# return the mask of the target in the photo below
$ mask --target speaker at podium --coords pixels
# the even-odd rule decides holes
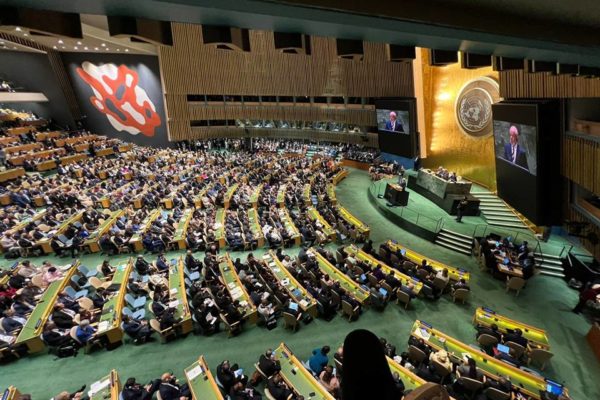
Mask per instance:
[[[391,183],[387,183],[386,188],[384,194],[384,198],[389,201],[389,203],[395,206],[406,206],[408,203],[409,193],[405,190],[399,185]]]

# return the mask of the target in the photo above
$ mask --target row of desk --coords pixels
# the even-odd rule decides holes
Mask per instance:
[[[298,304],[302,311],[310,314],[313,318],[317,318],[317,302],[313,297],[294,277],[280,261],[272,250],[271,250],[262,257],[269,269],[294,302]]]
[[[218,243],[220,249],[224,249],[226,244],[225,235],[225,221],[226,211],[222,208],[218,208],[215,215],[215,227],[214,231],[215,239]]]
[[[111,228],[124,213],[124,210],[118,210],[109,213],[105,215],[105,219],[101,225],[94,231],[90,234],[84,243],[84,247],[85,245],[91,253],[95,253],[101,250],[99,241],[102,236]]]
[[[39,245],[45,254],[48,254],[54,252],[51,246],[51,242],[53,238],[64,233],[68,229],[70,225],[76,222],[80,221],[83,215],[84,211],[79,211],[81,212],[76,213],[70,217],[64,220],[59,226],[54,233],[38,241],[36,244]]]
[[[174,306],[175,310],[174,316],[176,320],[180,320],[178,324],[182,334],[186,334],[192,331],[192,320],[187,298],[185,283],[184,272],[185,264],[184,266],[183,256],[171,263],[169,271],[169,289],[170,301],[169,306]]]
[[[58,295],[70,284],[71,278],[75,273],[80,261],[76,261],[69,269],[63,279],[51,283],[42,294],[19,334],[16,339],[15,346],[26,345],[29,353],[34,353],[42,351],[45,347],[44,343],[41,338],[44,326],[53,310]]]
[[[311,248],[307,252],[313,255],[316,259],[318,266],[322,273],[326,274],[335,281],[339,282],[341,288],[343,288],[347,293],[361,304],[367,304],[370,296],[369,291],[361,287],[361,285],[354,281],[349,277],[334,266],[316,250]]]
[[[336,239],[336,232],[335,230],[314,207],[307,207],[307,214],[310,219],[319,223],[322,227],[324,233],[330,240],[335,241]]]
[[[393,271],[395,276],[404,286],[411,282],[414,286],[413,291],[417,296],[423,288],[423,283],[419,280],[417,278],[411,277],[399,271],[392,268],[386,264],[360,249],[355,244],[344,247],[344,252],[350,256],[369,265],[373,269],[378,266],[380,266],[383,273],[389,276]]]
[[[253,208],[247,209],[249,224],[250,222],[250,228],[255,238],[257,238],[257,245],[259,248],[264,246],[265,240],[260,223],[260,219],[259,218],[257,209]]]
[[[113,344],[121,342],[123,338],[123,331],[121,328],[122,312],[124,305],[124,299],[127,292],[127,287],[129,276],[133,268],[133,260],[131,257],[126,264],[117,266],[111,282],[110,289],[116,290],[116,293],[103,305],[99,322],[97,328],[96,337],[106,337],[108,343]]]
[[[294,244],[299,246],[302,241],[302,237],[298,229],[292,220],[287,209],[285,208],[280,208],[278,211],[280,219],[286,230],[294,240]]]
[[[497,380],[502,376],[509,378],[512,384],[514,389],[519,391],[535,399],[541,399],[541,392],[545,391],[546,387],[546,382],[544,378],[513,366],[489,355],[469,345],[463,343],[447,335],[424,322],[416,320],[411,330],[411,336],[418,339],[422,339],[431,347],[436,350],[445,350],[456,364],[468,357],[474,359],[482,373],[491,378]]]
[[[194,212],[194,209],[188,208],[184,210],[183,214],[178,222],[172,241],[172,243],[175,243],[178,249],[182,250],[186,249],[187,245],[186,246],[187,230],[190,222]]]
[[[243,314],[246,320],[250,323],[255,323],[257,319],[257,311],[256,306],[252,301],[240,279],[236,271],[228,253],[227,253],[219,260],[219,269],[222,281],[233,301],[238,300],[243,310]]]
[[[404,257],[406,258],[415,264],[421,265],[422,260],[426,259],[432,268],[437,271],[441,271],[444,269],[448,269],[450,280],[457,281],[464,278],[467,283],[470,279],[470,273],[462,269],[453,267],[425,256],[397,243],[396,241],[388,240],[385,245],[394,252],[404,250],[405,252]]]
[[[366,239],[370,236],[370,230],[369,226],[365,224],[353,215],[345,208],[341,206],[337,206],[336,208],[340,216],[348,223],[356,228],[358,232],[362,237]]]
[[[142,241],[145,234],[149,229],[154,221],[161,215],[161,210],[159,207],[158,209],[152,210],[144,219],[141,224],[141,226],[137,233],[136,233],[130,238],[129,242],[133,247],[136,252],[143,251],[143,243]]]
[[[223,199],[224,204],[224,208],[227,209],[230,207],[231,200],[234,194],[237,190],[240,184],[236,183],[228,187]]]
[[[549,341],[546,332],[539,328],[534,327],[501,315],[490,309],[485,307],[478,307],[475,312],[473,319],[473,324],[489,327],[493,324],[497,324],[499,332],[505,334],[510,330],[520,329],[522,332],[522,336],[529,341],[529,345],[546,350],[550,349]]]

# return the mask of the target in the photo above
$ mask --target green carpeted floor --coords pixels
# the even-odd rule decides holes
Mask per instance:
[[[11,364],[0,367],[0,388],[12,384],[37,399],[46,399],[62,390],[74,390],[84,383],[89,384],[106,375],[111,368],[117,369],[122,379],[133,376],[143,381],[158,377],[162,372],[171,370],[183,378],[183,369],[195,361],[200,354],[204,354],[212,370],[223,359],[233,360],[249,371],[261,352],[268,348],[273,348],[283,341],[301,358],[306,358],[312,349],[327,344],[333,347],[340,345],[346,334],[356,328],[370,329],[403,349],[408,339],[411,325],[415,319],[420,319],[468,344],[476,343],[471,321],[476,306],[485,305],[502,314],[546,330],[555,356],[544,375],[566,383],[574,399],[600,399],[600,365],[590,350],[584,337],[590,327],[584,318],[569,312],[577,300],[577,294],[561,280],[538,276],[530,281],[527,288],[517,297],[505,293],[502,283],[479,271],[476,260],[442,248],[403,231],[384,218],[367,200],[367,187],[371,184],[366,172],[354,170],[338,187],[337,199],[356,216],[371,226],[373,240],[377,243],[393,238],[415,250],[452,265],[470,270],[472,278],[472,297],[468,305],[455,305],[447,296],[436,302],[421,300],[414,301],[410,310],[406,311],[392,304],[382,313],[368,309],[357,322],[350,323],[339,317],[329,322],[318,320],[294,333],[284,330],[281,326],[271,332],[253,325],[238,337],[227,339],[223,333],[210,337],[190,336],[167,344],[151,343],[141,346],[126,344],[112,351],[101,351],[73,358],[56,360],[50,355],[29,356]],[[97,254],[83,257],[83,264],[94,266],[102,259]],[[64,264],[68,260],[45,257]],[[2,259],[1,266],[6,267],[10,262]]]

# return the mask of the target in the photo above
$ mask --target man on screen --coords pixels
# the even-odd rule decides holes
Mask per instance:
[[[520,146],[518,142],[519,134],[518,130],[516,126],[512,125],[509,130],[510,139],[510,143],[505,144],[504,151],[504,158],[510,162],[523,168],[528,169],[528,164],[525,150]]]
[[[397,120],[397,115],[393,110],[389,115],[389,119],[385,124],[385,129],[389,131],[399,132],[404,133],[404,130],[401,122]]]

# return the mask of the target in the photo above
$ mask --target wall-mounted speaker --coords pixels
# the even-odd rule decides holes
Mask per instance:
[[[475,69],[485,67],[490,67],[492,64],[492,59],[491,55],[487,54],[480,54],[465,52],[460,53],[461,64],[461,68],[466,69]]]
[[[202,25],[203,44],[214,45],[220,49],[242,51],[250,52],[250,42],[248,29],[239,28],[224,26]]]
[[[363,40],[343,39],[336,39],[337,51],[337,55],[341,58],[355,60],[359,61],[363,59],[364,55]]]
[[[410,62],[416,58],[416,51],[414,46],[405,46],[392,44],[388,44],[388,55],[389,61],[394,62]]]
[[[459,62],[458,61],[458,52],[456,51],[442,50],[430,49],[430,62],[429,62],[431,66],[444,66]]]

